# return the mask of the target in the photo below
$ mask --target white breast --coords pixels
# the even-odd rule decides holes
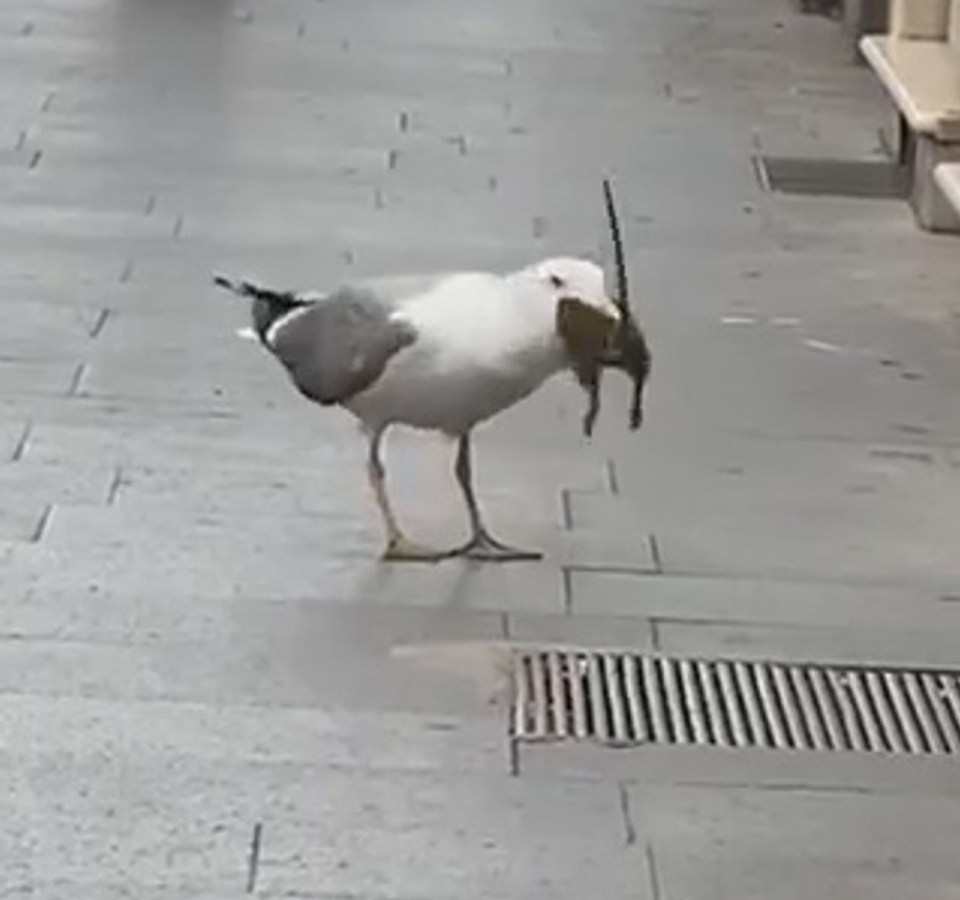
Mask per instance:
[[[563,365],[563,358],[554,330],[555,307],[551,299],[535,293],[512,290],[507,280],[487,274],[466,274],[446,278],[433,289],[404,303],[396,314],[411,322],[418,332],[415,343],[395,356],[375,384],[345,405],[371,426],[393,422],[458,434],[527,396]]]

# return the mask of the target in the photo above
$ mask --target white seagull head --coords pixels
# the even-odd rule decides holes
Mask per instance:
[[[620,309],[607,293],[604,273],[601,267],[586,258],[556,257],[536,263],[524,270],[522,276],[535,282],[537,296],[549,300],[552,329],[567,363],[579,373],[595,372],[606,361],[612,361],[622,319]]]
[[[533,272],[543,285],[555,298],[558,304],[562,301],[576,301],[602,313],[614,321],[619,321],[620,315],[618,308],[607,294],[604,272],[601,267],[589,260],[571,257],[558,257],[541,261],[532,267]]]

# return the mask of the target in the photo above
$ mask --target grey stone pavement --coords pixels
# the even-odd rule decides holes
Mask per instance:
[[[885,105],[867,70],[851,66],[836,23],[798,16],[785,0],[378,0],[5,0],[0,6],[0,405],[0,897],[173,900],[287,896],[350,900],[471,900],[475,898],[956,898],[960,889],[960,779],[951,760],[548,745],[510,751],[502,688],[508,642],[562,641],[705,655],[960,664],[960,293],[960,243],[917,231],[903,203],[767,195],[755,180],[751,153],[870,158]],[[500,532],[547,548],[542,565],[387,567],[374,562],[380,539],[352,422],[299,400],[270,359],[232,336],[246,312],[208,287],[213,268],[309,288],[360,275],[457,267],[509,267],[557,252],[594,252],[602,245],[599,178],[616,175],[640,311],[657,355],[645,430],[626,432],[626,386],[610,378],[598,436],[580,437],[581,394],[564,378],[482,432],[478,463],[482,497]],[[389,447],[394,486],[412,531],[436,538],[466,528],[443,441],[399,434]]]

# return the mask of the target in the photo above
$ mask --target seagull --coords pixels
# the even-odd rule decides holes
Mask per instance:
[[[368,439],[367,474],[386,532],[385,560],[436,561],[452,557],[480,560],[536,560],[542,553],[513,547],[493,537],[484,522],[474,490],[471,437],[474,427],[526,398],[557,372],[572,370],[585,388],[596,389],[600,367],[615,367],[646,378],[650,354],[622,296],[615,300],[608,295],[603,270],[591,260],[557,256],[506,274],[470,272],[373,280],[339,287],[324,293],[280,290],[220,274],[214,276],[215,285],[251,302],[252,328],[243,330],[281,363],[297,391],[320,406],[340,406],[357,418]],[[469,516],[470,538],[454,550],[439,550],[410,540],[399,524],[388,495],[381,445],[385,433],[393,424],[443,433],[457,442],[454,470]]]

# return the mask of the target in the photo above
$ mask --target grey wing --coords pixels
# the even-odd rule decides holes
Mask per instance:
[[[290,321],[279,327],[271,342],[271,349],[286,368],[295,386],[306,396],[324,405],[341,403],[372,385],[379,378],[392,356],[416,340],[416,332],[410,324],[390,320],[392,306],[370,290],[351,288],[342,288],[291,316]]]

